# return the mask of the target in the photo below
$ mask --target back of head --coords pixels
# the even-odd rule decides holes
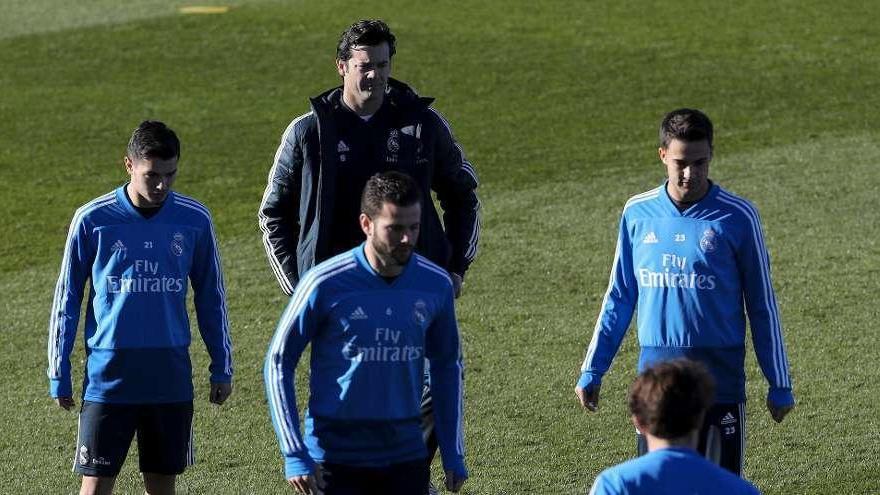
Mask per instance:
[[[347,28],[341,35],[337,48],[337,60],[346,61],[350,59],[353,47],[362,46],[375,46],[379,45],[383,42],[387,42],[389,49],[389,56],[392,58],[396,51],[396,38],[385,23],[381,20],[375,19],[369,20],[359,20]]]
[[[687,359],[678,359],[657,364],[643,371],[631,386],[628,399],[630,412],[635,416],[644,432],[663,439],[671,439],[685,436],[701,426],[706,411],[712,403],[714,394],[714,380],[702,364]]]
[[[159,121],[143,121],[133,132],[127,147],[126,155],[132,159],[156,159],[167,160],[180,157],[180,142],[174,131]]]
[[[713,146],[713,124],[707,115],[699,110],[686,108],[681,108],[668,113],[662,119],[659,131],[659,144],[661,148],[668,148],[670,143],[673,139],[677,139],[688,142],[707,140],[710,148]]]
[[[422,199],[420,188],[410,176],[396,171],[391,171],[373,175],[367,182],[361,197],[361,211],[369,217],[374,218],[382,211],[384,202],[400,207],[410,206],[421,203]]]

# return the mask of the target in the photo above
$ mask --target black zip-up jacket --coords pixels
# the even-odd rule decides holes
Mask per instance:
[[[345,144],[337,139],[338,128],[332,113],[341,106],[342,87],[337,87],[311,99],[311,111],[293,120],[285,131],[276,153],[258,215],[264,243],[270,265],[283,291],[290,296],[301,275],[316,264],[335,255],[330,242],[339,158],[348,151]],[[383,111],[389,112],[384,121],[388,123],[385,167],[412,175],[424,193],[420,234],[416,251],[449,270],[462,276],[476,255],[480,232],[480,204],[475,192],[478,185],[477,175],[455,140],[448,123],[431,105],[433,98],[420,97],[404,83],[390,79]],[[444,213],[442,223],[430,195],[433,189]]]

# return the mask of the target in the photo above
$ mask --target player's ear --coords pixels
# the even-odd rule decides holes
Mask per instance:
[[[129,156],[125,155],[123,160],[126,171],[130,174],[132,173],[133,169],[133,165],[132,161]]]
[[[640,424],[638,419],[636,415],[632,414],[634,415],[631,415],[631,421],[635,427],[639,432],[643,432],[644,430],[643,425]]]
[[[667,151],[667,149],[661,146],[661,147],[658,148],[658,155],[661,161],[664,161]]]
[[[341,59],[336,59],[336,66],[339,76],[344,78],[345,72],[346,61],[340,60]]]
[[[372,221],[369,216],[364,213],[360,213],[359,222],[362,230],[366,236],[370,236]]]

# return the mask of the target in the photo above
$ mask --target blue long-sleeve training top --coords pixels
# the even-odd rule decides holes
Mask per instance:
[[[609,368],[636,310],[638,314],[638,340],[641,348],[639,371],[656,361],[685,357],[705,363],[716,381],[716,403],[736,403],[745,401],[745,376],[744,369],[746,312],[749,320],[753,342],[758,361],[770,386],[770,396],[778,405],[792,402],[790,375],[776,300],[771,282],[769,261],[758,213],[752,204],[714,184],[702,200],[683,211],[677,210],[664,185],[630,198],[623,211],[608,289],[581,370],[580,387],[599,381]]]
[[[652,451],[645,455],[625,462],[605,470],[596,479],[588,495],[714,495],[718,494],[733,495],[761,495],[756,487],[747,481],[708,461],[692,449],[684,447],[670,447]]]
[[[462,357],[454,308],[452,283],[446,271],[415,253],[399,276],[390,283],[377,274],[365,258],[363,244],[311,268],[299,282],[293,296],[281,318],[265,359],[264,378],[271,417],[285,462],[286,477],[311,473],[316,462],[378,467],[427,457],[427,452],[420,426],[420,407],[426,357],[429,363],[437,436],[444,468],[465,477],[463,429]],[[301,433],[294,386],[294,371],[307,344],[311,343],[309,400],[304,417],[305,435]]]
[[[221,264],[210,213],[203,204],[171,191],[159,211],[149,218],[142,216],[126,197],[125,186],[121,187],[86,204],[77,210],[71,222],[50,315],[48,347],[50,394],[54,397],[72,397],[70,356],[73,346],[86,286],[89,290],[84,329],[85,349],[87,358],[83,388],[83,400],[108,403],[159,403],[188,401],[193,399],[192,372],[189,351],[191,336],[186,304],[188,282],[192,284],[199,329],[210,356],[210,380],[221,384],[232,380],[232,353]]]

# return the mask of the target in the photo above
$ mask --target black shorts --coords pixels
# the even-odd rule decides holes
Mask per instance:
[[[421,495],[427,493],[430,479],[429,467],[425,458],[413,461],[405,462],[382,467],[360,467],[328,463],[320,463],[316,469],[316,489],[312,491],[318,495]]]
[[[74,462],[74,471],[85,476],[115,477],[120,471],[135,433],[137,437],[140,472],[172,475],[180,474],[194,462],[193,432],[192,428],[193,402],[153,404],[113,404],[84,401],[79,416],[78,434]]]
[[[745,429],[745,403],[725,403],[713,405],[707,412],[702,426],[700,430],[698,450],[703,456],[714,463],[738,476],[742,476],[744,458],[746,434]],[[647,444],[645,438],[639,433],[637,441],[639,455],[644,455],[647,451]]]
[[[742,476],[746,436],[745,403],[729,403],[727,404],[716,404],[707,411],[703,426],[700,431],[700,436],[698,450],[709,460],[738,476]]]

